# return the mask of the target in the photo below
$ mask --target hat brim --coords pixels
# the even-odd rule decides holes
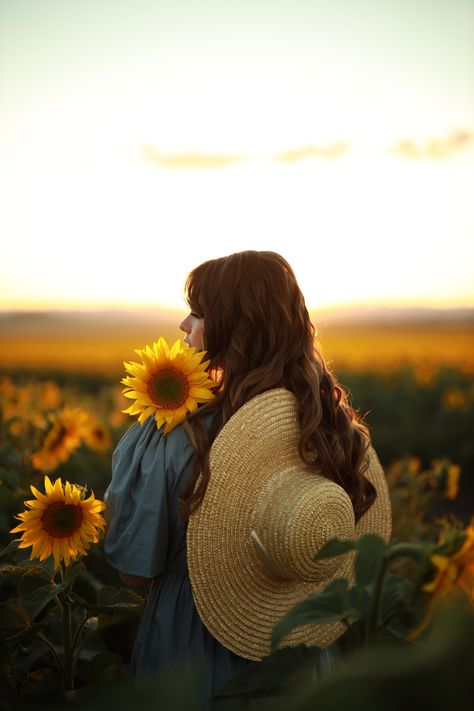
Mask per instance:
[[[268,461],[259,467],[259,462],[276,448],[279,466],[283,469],[299,466],[293,454],[298,437],[297,400],[294,394],[281,387],[256,396],[237,411],[224,426],[212,445],[210,453],[210,478],[203,500],[198,508],[190,517],[187,530],[187,558],[192,591],[197,610],[205,626],[218,641],[236,654],[251,660],[259,660],[271,653],[271,631],[291,607],[311,594],[323,590],[332,580],[343,577],[353,580],[353,552],[343,556],[334,573],[320,582],[300,580],[284,580],[273,575],[263,563],[251,537],[253,511],[269,470]],[[367,533],[378,534],[388,541],[391,534],[391,511],[387,483],[376,453],[371,446],[369,468],[365,475],[377,489],[377,499],[356,525],[356,538]],[[298,627],[285,637],[280,646],[303,644],[327,647],[347,629],[343,622],[336,622]]]

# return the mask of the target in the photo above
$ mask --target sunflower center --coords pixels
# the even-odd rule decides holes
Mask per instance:
[[[43,529],[54,538],[62,538],[70,536],[75,533],[82,523],[83,515],[80,507],[76,505],[68,505],[59,502],[51,504],[45,512],[42,518]]]
[[[183,373],[174,368],[164,368],[155,373],[151,378],[148,385],[148,393],[154,404],[162,408],[177,409],[185,403],[189,394],[189,387],[187,379]]]

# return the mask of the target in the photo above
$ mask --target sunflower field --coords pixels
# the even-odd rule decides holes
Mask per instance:
[[[255,698],[268,708],[345,709],[356,696],[365,710],[398,709],[409,701],[421,709],[468,709],[474,694],[474,443],[474,398],[472,333],[465,329],[443,351],[396,333],[390,353],[386,339],[357,335],[351,343],[339,341],[337,331],[321,334],[323,351],[340,383],[349,391],[352,406],[365,421],[388,480],[393,508],[393,535],[389,545],[372,535],[353,542],[334,540],[318,553],[319,559],[355,551],[355,584],[348,588],[346,580],[337,580],[322,592],[292,609],[273,631],[273,654],[229,681],[214,699],[212,708],[251,708]],[[133,373],[116,354],[131,360],[131,346],[141,347],[152,339],[135,340],[104,347],[94,369],[92,357],[75,353],[71,343],[56,346],[49,361],[46,350],[27,348],[22,358],[6,358],[0,371],[0,670],[0,710],[74,707],[92,710],[115,704],[117,708],[209,709],[199,697],[199,666],[190,666],[165,676],[131,680],[130,655],[147,594],[130,591],[103,557],[102,542],[106,527],[104,493],[110,481],[112,451],[135,419],[126,395]],[[333,671],[319,674],[319,648],[281,646],[286,633],[302,623],[346,620],[347,630],[339,642],[340,656]],[[0,344],[5,355],[12,343]]]

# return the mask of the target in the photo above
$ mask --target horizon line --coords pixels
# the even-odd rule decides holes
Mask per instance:
[[[7,313],[46,313],[50,312],[61,313],[73,313],[84,312],[88,313],[111,312],[154,313],[161,311],[172,314],[189,310],[185,303],[182,307],[171,305],[143,303],[145,304],[97,304],[93,305],[83,304],[63,307],[50,305],[39,306],[11,305],[0,305],[0,314]],[[454,300],[443,303],[424,300],[402,301],[385,300],[373,301],[344,302],[322,305],[306,304],[309,312],[319,311],[324,312],[355,311],[381,308],[394,309],[420,309],[435,310],[470,309],[474,308],[474,298],[467,300]]]

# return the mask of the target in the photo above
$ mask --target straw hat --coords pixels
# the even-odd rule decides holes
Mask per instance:
[[[383,470],[373,447],[369,449],[370,463],[365,475],[377,489],[377,499],[356,524],[349,495],[338,485],[312,470],[300,458],[298,452],[299,427],[297,415],[298,402],[294,394],[281,387],[254,397],[238,410],[226,423],[214,441],[210,453],[210,479],[201,505],[190,516],[187,532],[187,560],[194,601],[201,620],[212,635],[234,653],[251,660],[259,660],[271,653],[270,640],[273,627],[292,606],[312,593],[323,590],[333,580],[343,577],[353,580],[353,552],[316,562],[312,559],[330,538],[353,539],[367,533],[379,534],[388,542],[391,532],[391,510],[388,489]],[[303,644],[327,647],[347,629],[341,622],[300,626],[282,639],[281,646]]]

